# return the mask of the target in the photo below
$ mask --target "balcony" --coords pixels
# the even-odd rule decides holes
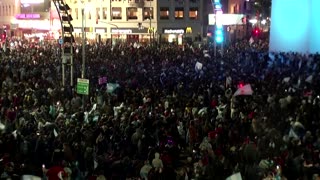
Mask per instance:
[[[129,2],[129,6],[133,7],[142,8],[144,7],[144,0],[132,0],[130,1]]]

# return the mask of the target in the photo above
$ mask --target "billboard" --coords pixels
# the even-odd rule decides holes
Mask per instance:
[[[271,15],[272,19],[271,24],[270,37],[269,52],[288,52],[309,53],[313,53],[320,52],[320,24],[318,18],[320,15],[320,11],[317,10],[320,4],[320,0],[307,0],[302,2],[301,0],[273,0],[272,3]]]
[[[243,24],[242,19],[242,18],[246,16],[242,14],[221,14],[219,18],[221,18],[222,24],[223,25],[236,25]],[[215,23],[216,19],[215,14],[209,14],[208,17],[208,21],[209,23],[207,24],[211,25],[215,25]]]

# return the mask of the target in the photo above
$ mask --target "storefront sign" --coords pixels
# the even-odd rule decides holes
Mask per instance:
[[[105,28],[95,28],[95,32],[98,33],[102,33],[100,34],[105,33],[107,32],[107,29]]]
[[[82,28],[74,28],[74,33],[81,33],[82,32]]]
[[[131,34],[132,32],[132,30],[130,29],[113,29],[112,28],[111,33],[127,34]]]
[[[147,28],[143,29],[135,28],[111,28],[111,33],[114,34],[137,34],[144,33],[148,33],[148,29]]]
[[[16,19],[40,19],[40,14],[18,14],[14,17],[16,17]]]
[[[184,34],[185,33],[185,29],[163,29],[164,34]]]

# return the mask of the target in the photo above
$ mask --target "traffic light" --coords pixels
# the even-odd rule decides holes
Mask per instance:
[[[223,27],[222,16],[223,15],[222,6],[220,2],[220,0],[215,0],[211,2],[213,3],[213,4],[215,15],[215,21],[216,19],[215,26],[215,42],[218,44],[223,43],[224,39]]]
[[[254,28],[253,31],[253,35],[255,36],[259,36],[260,32],[260,29],[258,28]]]
[[[216,13],[216,19],[215,34],[215,39],[216,43],[222,43],[224,40],[223,26],[221,20],[220,16],[219,15],[223,14],[221,13]]]

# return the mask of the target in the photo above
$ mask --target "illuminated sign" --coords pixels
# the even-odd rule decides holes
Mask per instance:
[[[20,0],[21,4],[37,4],[44,3],[44,0]]]
[[[18,14],[14,17],[16,17],[16,19],[40,19],[41,15],[40,17],[40,14]]]
[[[111,29],[111,33],[127,34],[131,34],[132,32],[132,30],[130,29]]]
[[[164,31],[164,34],[184,34],[185,32],[185,30],[183,29],[164,29],[163,33]]]
[[[111,33],[114,34],[135,34],[148,33],[148,29],[146,28],[142,29],[136,28],[111,28]]]
[[[220,21],[222,24],[223,25],[232,25],[243,24],[242,18],[246,16],[242,14],[221,14],[219,15],[218,15],[220,19]],[[216,15],[214,14],[209,14],[208,17],[209,23],[207,24],[211,25],[215,25],[216,19]]]
[[[104,28],[96,28],[95,31],[97,33],[106,33],[106,29]]]

